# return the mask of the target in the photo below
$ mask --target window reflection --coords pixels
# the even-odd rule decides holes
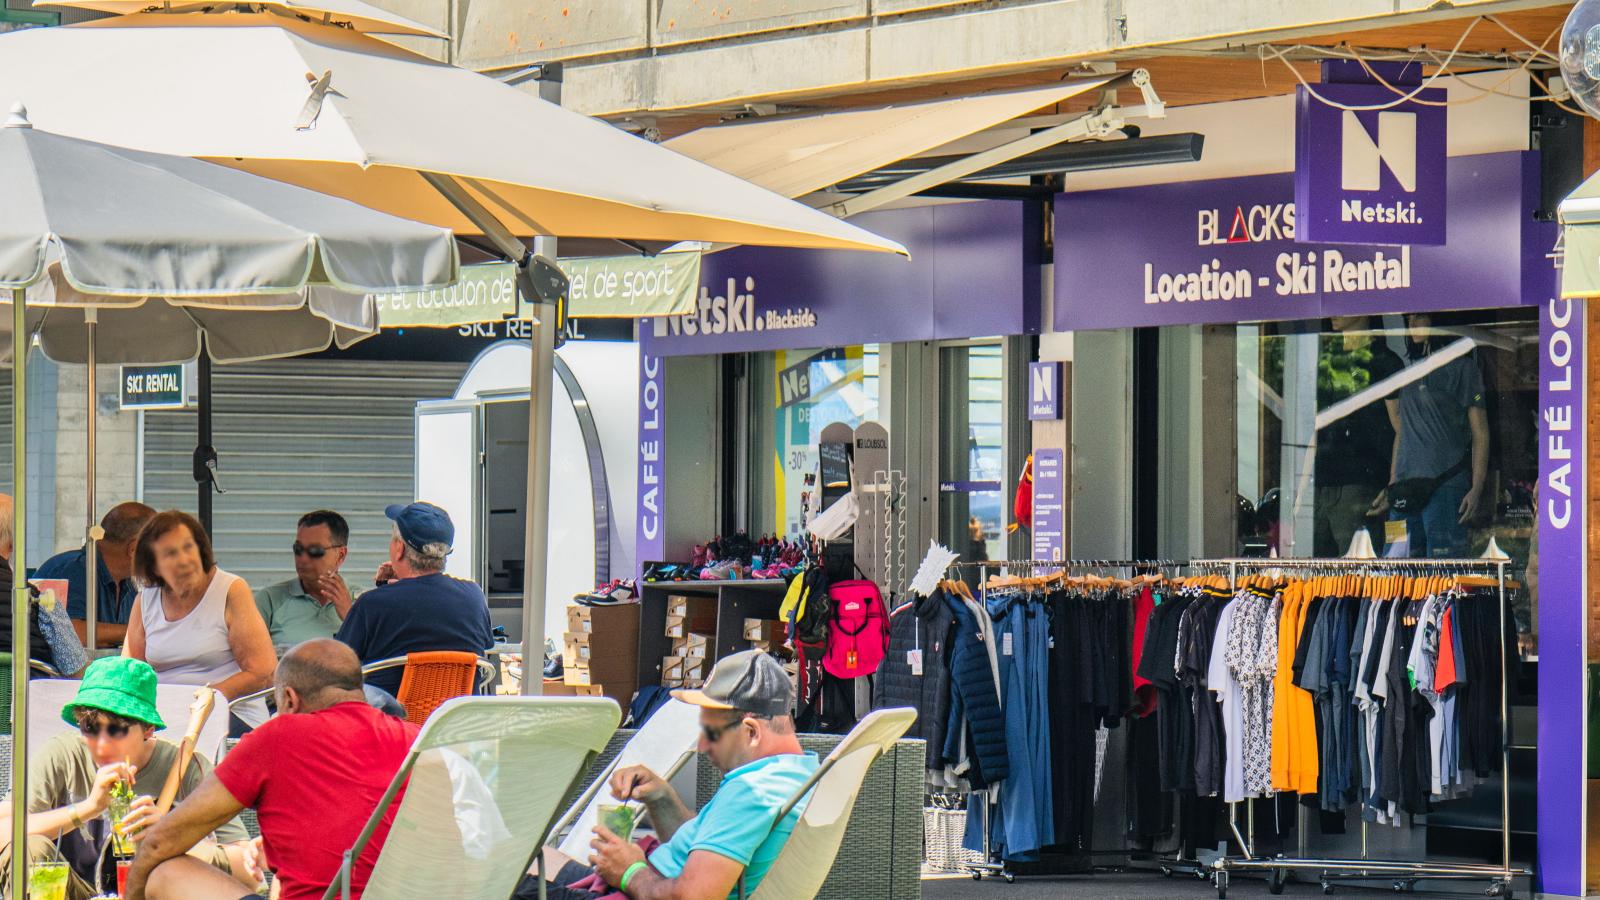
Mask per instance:
[[[1363,535],[1374,554],[1399,558],[1481,557],[1491,544],[1512,558],[1519,581],[1533,554],[1533,487],[1537,480],[1537,317],[1533,310],[1510,309],[1354,317],[1244,325],[1237,327],[1239,554],[1249,556],[1344,556]],[[1525,654],[1536,654],[1532,583],[1511,594]]]

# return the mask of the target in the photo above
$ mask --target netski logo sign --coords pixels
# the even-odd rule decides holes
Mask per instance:
[[[709,287],[701,286],[696,311],[680,315],[654,317],[653,334],[658,338],[686,335],[716,335],[773,330],[804,329],[817,327],[817,315],[809,308],[756,311],[755,278],[748,276],[743,279],[745,293],[738,293],[738,279],[728,277],[725,292],[714,297]]]
[[[1365,84],[1322,83],[1309,90],[1302,85],[1297,92],[1295,199],[1297,242],[1310,243],[1441,245],[1446,244],[1446,107],[1427,104],[1444,101],[1447,92],[1441,88],[1422,89],[1408,101],[1385,109],[1362,109],[1386,105],[1414,88]]]

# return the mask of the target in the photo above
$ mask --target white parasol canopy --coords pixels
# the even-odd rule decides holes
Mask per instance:
[[[459,258],[449,230],[385,215],[344,200],[197,160],[132,150],[58,135],[33,127],[23,107],[16,106],[0,137],[0,289],[26,287],[42,280],[52,249],[57,253],[63,282],[79,293],[134,298],[156,295],[177,298],[280,295],[301,291],[309,284],[326,284],[351,292],[426,290],[446,286],[458,278]]]
[[[200,157],[348,199],[399,216],[475,235],[482,229],[430,185],[420,172],[455,176],[478,203],[516,234],[676,242],[682,240],[905,252],[900,245],[660,146],[482,75],[436,61],[351,29],[265,13],[224,12],[208,14],[147,12],[60,27],[23,30],[0,35],[0,104],[25,101],[37,125],[52,132],[173,155]]]
[[[0,291],[9,288],[11,361],[24,356],[35,332],[49,354],[89,365],[88,496],[93,515],[95,330],[101,313],[118,320],[113,358],[129,361],[164,361],[195,356],[202,331],[217,337],[230,333],[259,352],[270,346],[290,354],[325,346],[345,318],[360,326],[362,314],[318,293],[324,291],[374,292],[445,288],[459,276],[459,262],[453,236],[446,229],[396,218],[340,199],[192,159],[166,157],[70,138],[34,129],[19,103],[0,132]],[[20,570],[27,558],[26,365],[15,365],[12,386],[15,496],[14,555]],[[18,747],[26,747],[28,628],[13,628],[13,726]],[[92,539],[86,553],[90,644],[94,634],[96,563]],[[27,579],[19,577],[11,600],[12,622],[26,622],[29,605]],[[27,796],[26,752],[13,758],[12,795]],[[27,863],[19,858],[11,867],[11,884],[25,891]],[[11,840],[22,843],[25,816],[16,818]],[[42,301],[38,308],[27,305],[29,291]],[[254,317],[240,330],[236,317]]]

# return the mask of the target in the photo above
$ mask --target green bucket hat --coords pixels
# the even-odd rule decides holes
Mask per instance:
[[[117,656],[97,659],[85,670],[80,687],[73,702],[63,707],[62,717],[70,726],[79,726],[73,712],[76,707],[89,707],[146,723],[160,729],[167,727],[156,708],[157,675],[150,665],[140,660]]]

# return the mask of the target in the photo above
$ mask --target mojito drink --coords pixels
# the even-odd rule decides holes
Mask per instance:
[[[598,808],[598,824],[608,829],[625,842],[630,840],[638,810],[630,805],[617,805],[601,804]]]
[[[119,780],[112,785],[108,808],[111,824],[112,849],[115,856],[125,858],[133,855],[135,849],[132,842],[122,832],[123,821],[129,812],[134,796],[131,786],[124,781]]]
[[[65,900],[65,896],[69,873],[68,863],[63,862],[30,862],[29,875],[28,894],[31,900]]]

